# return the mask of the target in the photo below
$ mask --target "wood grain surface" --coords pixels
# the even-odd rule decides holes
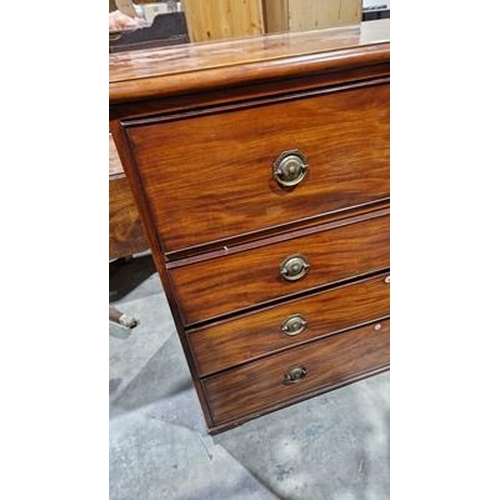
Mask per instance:
[[[389,85],[378,85],[237,111],[230,114],[221,112],[182,120],[130,127],[126,130],[135,154],[136,166],[160,237],[165,251],[172,251],[333,211],[385,198],[389,195]],[[303,182],[293,189],[283,189],[273,178],[273,164],[280,154],[297,148],[308,158],[309,172]]]
[[[109,259],[116,259],[122,257],[129,256],[146,251],[149,247],[141,220],[126,177],[119,178],[110,178],[109,183]]]
[[[182,9],[185,14],[191,42],[196,42],[247,36],[260,34],[264,32],[261,0],[182,0]]]
[[[388,286],[379,281],[389,269],[389,95],[390,61],[389,20],[345,28],[204,43],[110,55],[110,125],[125,172],[129,180],[210,432],[217,432],[267,412],[389,368]],[[309,171],[303,183],[294,189],[280,189],[272,177],[273,162],[284,150],[299,149],[308,157]],[[297,254],[305,255],[311,267],[301,280],[288,283],[278,273],[284,258]],[[293,339],[278,331],[288,314],[303,313],[309,327]],[[286,373],[295,366],[306,366],[307,376],[294,384],[282,384]]]
[[[135,201],[132,194],[127,178],[125,176],[122,165],[119,159],[114,142],[110,135],[109,142],[109,259],[112,260],[146,251],[149,247]]]
[[[390,320],[378,322],[379,330],[372,324],[283,352],[201,380],[210,406],[213,419],[216,424],[259,410],[264,410],[269,406],[284,402],[299,395],[305,397],[309,391],[326,386],[333,386],[368,371],[389,365]],[[307,368],[307,374],[304,379],[294,384],[288,385],[283,383],[285,375],[290,369],[299,366]]]
[[[268,354],[280,349],[290,348],[298,344],[348,328],[388,316],[390,312],[390,297],[389,286],[385,281],[387,274],[315,294],[280,305],[201,329],[189,334],[189,342],[201,377]],[[299,313],[307,322],[307,327],[303,332],[293,336],[286,335],[282,330],[282,325],[286,319]]]
[[[289,31],[296,32],[329,28],[335,26],[350,25],[354,25],[361,22],[362,14],[362,0],[315,0],[312,2],[306,2],[303,0],[288,0]]]
[[[273,33],[316,30],[345,25],[353,25],[361,22],[361,18],[362,4],[361,0],[315,0],[312,2],[307,2],[303,0],[262,0],[266,32]]]
[[[327,71],[338,71],[349,68],[372,65],[388,61],[390,56],[389,35],[389,20],[364,22],[359,26],[332,29],[302,33],[249,37],[243,39],[190,44],[174,47],[149,49],[112,54],[109,58],[109,98],[111,106],[124,102],[199,92],[267,81],[279,80]]]
[[[261,304],[271,300],[312,289],[318,286],[388,268],[389,264],[389,218],[386,211],[381,211],[383,215],[364,221],[314,233],[294,239],[291,234],[289,240],[226,256],[170,269],[169,273],[176,292],[179,308],[186,324],[190,324]],[[309,260],[310,270],[303,278],[292,282],[284,280],[280,275],[280,265],[287,257],[296,254],[301,254]]]

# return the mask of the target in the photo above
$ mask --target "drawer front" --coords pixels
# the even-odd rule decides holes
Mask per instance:
[[[289,347],[299,343],[381,318],[390,316],[390,295],[387,274],[289,302],[280,306],[232,320],[191,333],[189,339],[200,376],[204,376],[267,354],[275,350]]]
[[[256,305],[274,299],[344,279],[388,268],[390,259],[389,238],[389,215],[344,225],[331,229],[250,250],[173,268],[169,271],[176,291],[179,308],[185,324],[190,324]],[[288,281],[280,273],[298,254],[309,266],[307,273],[295,281]]]
[[[127,130],[144,192],[165,251],[175,251],[319,215],[389,197],[389,84],[383,84],[226,112],[221,111],[156,123],[128,126]],[[306,156],[307,172],[297,187],[282,187],[274,178],[274,164],[281,153],[297,149]],[[281,164],[289,174],[290,162]]]
[[[299,397],[308,393],[341,384],[365,373],[388,366],[390,341],[389,328],[389,320],[374,324],[301,346],[214,376],[204,379],[203,384],[213,418],[216,424],[250,414]],[[301,369],[306,369],[306,375]]]

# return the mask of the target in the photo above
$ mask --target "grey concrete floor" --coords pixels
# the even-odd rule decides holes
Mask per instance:
[[[264,500],[268,499],[317,500],[384,500],[389,498],[389,376],[387,372],[272,413],[215,436],[208,435],[201,410],[175,329],[167,302],[149,256],[143,256],[114,270],[110,277],[110,299],[120,310],[136,317],[140,323],[134,330],[125,330],[110,324],[110,500]]]

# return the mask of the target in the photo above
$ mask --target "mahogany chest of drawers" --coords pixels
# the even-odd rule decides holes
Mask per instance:
[[[360,26],[191,45],[110,55],[110,126],[137,203],[210,431],[214,433],[278,408],[389,368],[389,20],[366,22]]]

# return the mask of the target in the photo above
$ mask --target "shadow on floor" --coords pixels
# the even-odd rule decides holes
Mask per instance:
[[[109,301],[114,302],[120,300],[137,288],[145,281],[157,272],[150,254],[145,254],[128,258],[123,258],[110,262],[109,267]]]

